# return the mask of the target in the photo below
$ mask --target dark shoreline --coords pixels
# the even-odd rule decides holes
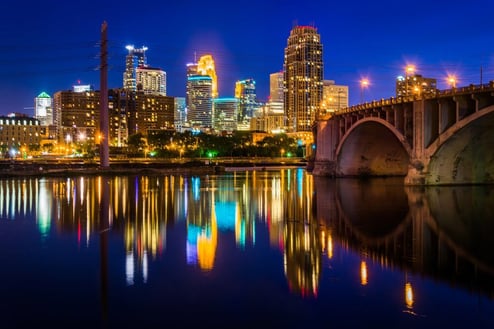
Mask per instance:
[[[302,167],[306,167],[306,163],[297,159],[286,161],[280,161],[276,159],[226,160],[211,161],[209,160],[183,160],[153,161],[125,160],[111,161],[109,168],[100,168],[98,161],[83,161],[67,160],[65,159],[61,161],[36,161],[22,160],[0,161],[0,177],[3,178],[28,176],[51,177],[68,177],[72,176],[101,175],[107,176],[122,175],[161,175],[174,174],[197,175],[213,174],[228,171],[243,170],[265,170],[269,168]]]

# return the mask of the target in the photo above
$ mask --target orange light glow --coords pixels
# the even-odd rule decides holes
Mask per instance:
[[[361,271],[361,285],[366,286],[368,282],[368,275],[366,263],[367,262],[363,261],[361,263],[360,273]]]
[[[407,308],[411,309],[413,306],[414,301],[413,298],[413,292],[412,288],[411,283],[407,282],[405,285],[405,300]]]

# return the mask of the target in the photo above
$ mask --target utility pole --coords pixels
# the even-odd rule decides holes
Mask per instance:
[[[109,168],[109,124],[108,101],[108,64],[107,59],[108,55],[107,44],[107,23],[104,21],[101,28],[101,42],[100,65],[100,133],[99,137],[100,149],[100,168]]]

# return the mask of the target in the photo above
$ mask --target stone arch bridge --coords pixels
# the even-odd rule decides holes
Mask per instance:
[[[494,183],[494,80],[487,84],[440,91],[433,97],[423,98],[398,99],[394,98],[357,105],[341,110],[326,118],[320,119],[314,124],[313,129],[316,150],[312,173],[316,176],[349,177],[364,176],[405,176],[405,184],[412,185],[485,184]]]

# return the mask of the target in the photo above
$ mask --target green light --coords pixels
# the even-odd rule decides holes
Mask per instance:
[[[291,157],[292,156],[291,152],[288,152],[286,156],[289,157]]]

